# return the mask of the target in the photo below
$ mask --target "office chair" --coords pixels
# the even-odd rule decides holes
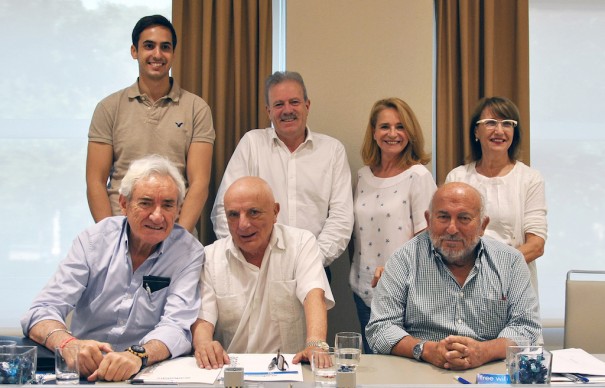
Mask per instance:
[[[581,348],[590,353],[597,354],[605,353],[605,271],[571,270],[567,272],[566,285],[564,337],[564,348]]]

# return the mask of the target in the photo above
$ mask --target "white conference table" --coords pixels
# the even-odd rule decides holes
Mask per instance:
[[[356,378],[357,386],[381,386],[400,387],[437,386],[441,388],[450,387],[459,387],[463,385],[454,380],[454,376],[460,376],[475,384],[477,373],[501,374],[505,373],[505,364],[504,360],[492,362],[477,368],[464,371],[457,371],[445,370],[424,362],[419,362],[412,359],[388,355],[368,355],[364,354],[357,369]],[[314,387],[314,380],[310,365],[304,364],[302,368],[304,382],[265,382],[261,383],[253,382],[246,382],[245,386],[251,388],[287,387],[292,388]],[[121,383],[102,383],[98,385],[111,385],[111,388],[132,388],[132,385]],[[211,385],[197,384],[179,384],[180,387],[208,387]],[[597,358],[605,361],[605,354],[595,354]],[[604,384],[591,384],[590,387],[605,386]],[[76,385],[76,387],[90,388],[90,385]],[[569,383],[562,386],[577,386],[577,384]],[[217,381],[214,386],[223,387]],[[174,387],[174,385],[166,385],[165,387]],[[153,387],[161,387],[160,384]]]

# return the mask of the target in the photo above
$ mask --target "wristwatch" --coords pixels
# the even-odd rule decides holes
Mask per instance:
[[[147,366],[148,356],[144,347],[139,345],[133,345],[128,348],[125,350],[135,355],[140,358],[142,362],[140,370],[141,370]]]
[[[413,349],[413,356],[416,360],[421,361],[423,360],[421,358],[424,346],[424,344],[428,341],[424,340],[422,340],[416,344]]]
[[[329,348],[329,346],[325,341],[321,340],[312,340],[314,341],[310,341],[306,342],[305,347],[317,347],[324,350],[328,350]]]

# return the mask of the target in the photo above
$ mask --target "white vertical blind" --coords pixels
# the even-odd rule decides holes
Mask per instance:
[[[544,256],[538,259],[538,265],[542,316],[547,325],[563,325],[565,295],[565,276],[569,269],[605,269],[605,177],[605,127],[604,123],[605,79],[605,0],[530,0],[530,51],[531,165],[542,173],[546,180],[549,232]]]
[[[0,296],[2,300],[1,328],[16,329],[22,316],[34,297],[46,283],[78,233],[93,222],[86,202],[85,167],[88,128],[93,111],[98,101],[107,95],[133,83],[138,75],[138,65],[130,56],[132,28],[142,16],[159,13],[171,19],[171,0],[131,0],[127,1],[79,0],[30,0],[24,1],[0,0],[0,30],[4,38],[3,75],[0,79],[0,213]]]

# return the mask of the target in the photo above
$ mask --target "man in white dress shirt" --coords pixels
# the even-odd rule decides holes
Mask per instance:
[[[229,362],[227,353],[275,353],[279,350],[283,353],[296,353],[293,363],[310,359],[311,352],[318,348],[326,348],[327,320],[327,309],[334,307],[334,299],[321,263],[322,257],[316,239],[309,231],[276,223],[281,206],[275,202],[270,186],[259,177],[244,177],[234,181],[225,194],[225,207],[230,235],[205,248],[206,262],[203,270],[201,287],[202,303],[197,321],[192,327],[195,356],[200,367],[207,368],[218,368]]]
[[[326,135],[311,132],[307,125],[310,103],[302,77],[298,72],[275,72],[267,79],[265,87],[266,109],[274,128],[251,130],[241,139],[229,162],[217,194],[211,216],[217,238],[222,238],[228,235],[227,221],[225,216],[223,198],[226,189],[238,178],[244,176],[259,176],[269,184],[281,209],[277,219],[279,223],[308,230],[316,236],[323,258],[323,264],[326,268],[345,251],[353,229],[353,207],[350,169],[344,147],[339,141]]]

